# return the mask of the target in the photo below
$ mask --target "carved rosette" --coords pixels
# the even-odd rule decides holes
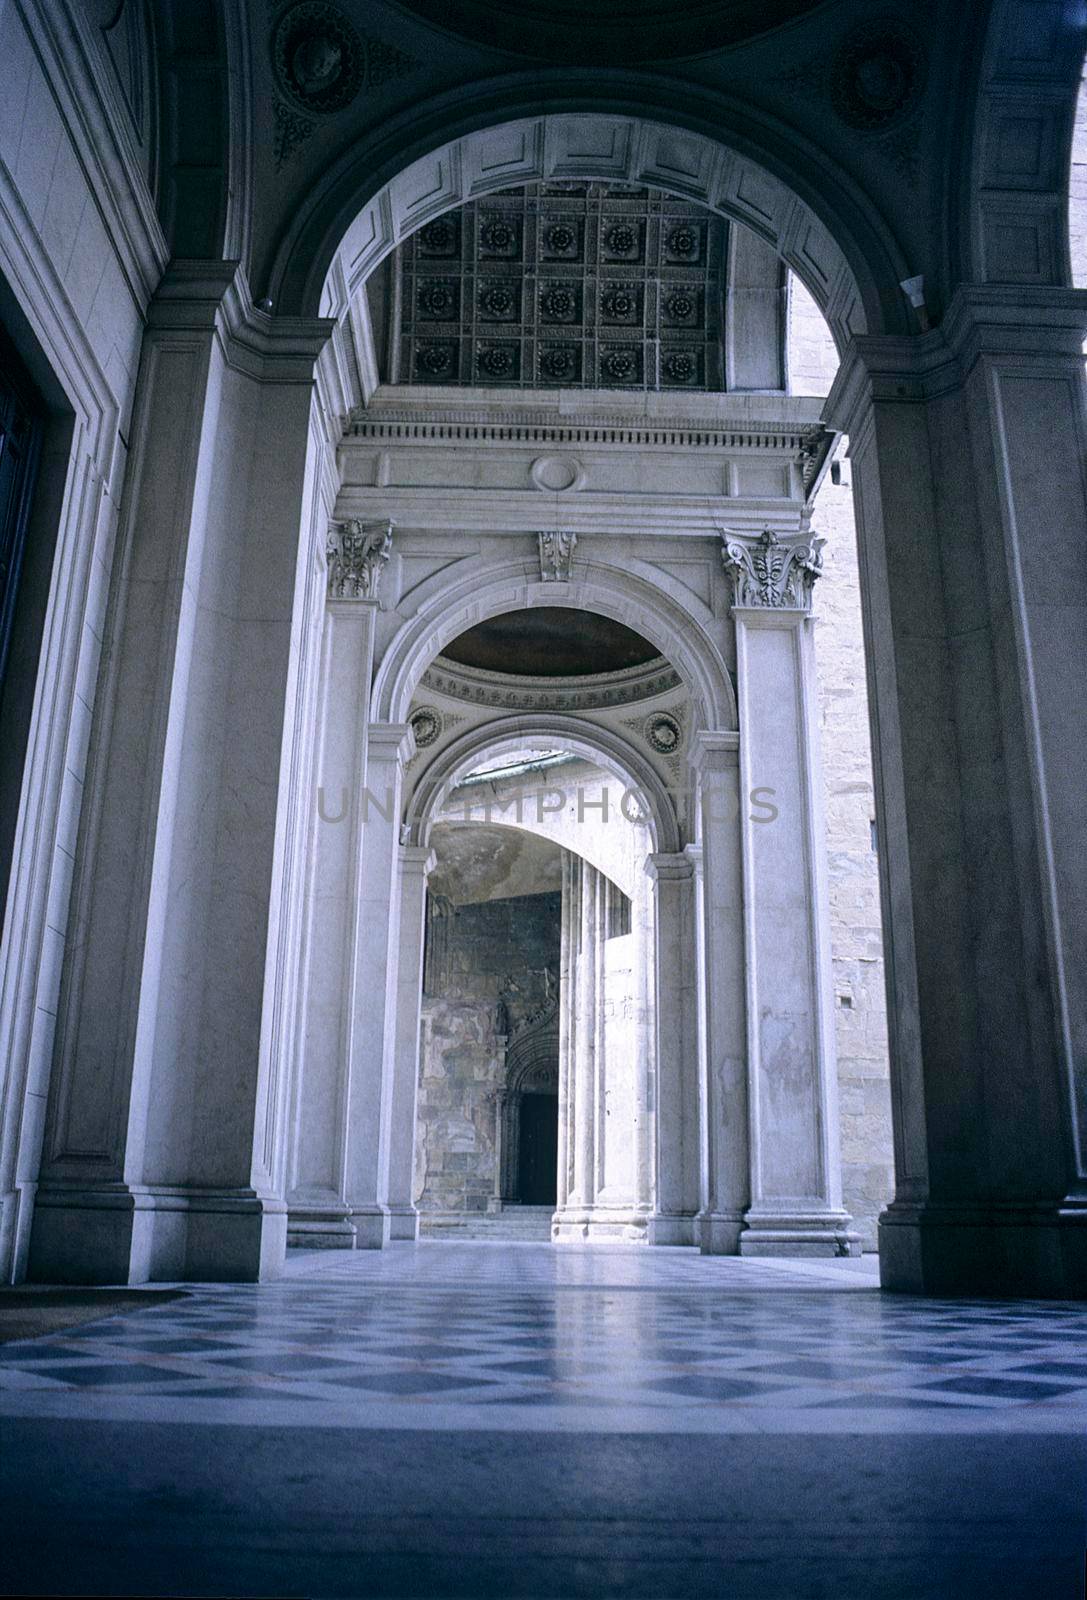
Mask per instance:
[[[755,541],[746,541],[735,535],[723,534],[722,562],[733,586],[733,608],[770,608],[810,612],[813,584],[822,571],[821,550],[826,541],[820,537],[793,544],[784,543],[768,527]]]
[[[576,532],[548,531],[538,533],[541,581],[565,582],[570,580],[573,555],[577,544]]]
[[[394,524],[390,521],[372,523],[351,520],[331,526],[327,550],[328,566],[328,598],[335,600],[373,600],[377,598],[382,577],[390,558]]]

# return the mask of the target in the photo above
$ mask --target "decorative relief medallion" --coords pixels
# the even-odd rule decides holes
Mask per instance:
[[[490,217],[483,220],[480,227],[480,238],[481,254],[507,258],[516,254],[519,242],[518,229],[512,221],[502,217]]]
[[[574,260],[578,253],[579,236],[577,228],[571,223],[559,221],[544,226],[542,237],[543,253],[548,256]]]
[[[667,235],[666,246],[668,254],[675,258],[685,261],[696,259],[700,252],[701,230],[694,225],[682,224],[673,228]]]
[[[665,298],[664,309],[667,318],[674,323],[690,323],[697,313],[697,301],[694,295],[685,291],[674,291]]]
[[[615,223],[605,231],[604,240],[607,249],[613,256],[628,257],[634,255],[638,242],[638,233],[635,227],[625,223]]]
[[[573,555],[578,542],[576,533],[561,531],[548,531],[538,533],[539,555],[542,581],[566,582],[570,580]]]
[[[328,569],[328,595],[330,599],[376,599],[382,578],[390,557],[394,524],[390,521],[372,523],[350,520],[331,526],[327,549]]]
[[[620,284],[607,287],[603,292],[601,298],[601,305],[605,320],[610,323],[629,324],[639,320],[641,308],[638,292],[633,286]]]
[[[552,382],[561,381],[576,382],[580,374],[579,349],[578,345],[558,345],[542,348],[539,355],[539,367],[541,375]]]
[[[423,319],[439,321],[451,321],[456,319],[458,311],[458,285],[455,280],[427,279],[420,287],[418,296],[419,314]]]
[[[821,550],[826,540],[814,537],[807,543],[784,545],[774,532],[768,528],[752,543],[745,543],[735,536],[724,535],[723,565],[733,584],[733,607],[773,608],[806,611],[810,610],[813,585],[822,568]]]
[[[917,33],[892,18],[884,18],[860,28],[848,37],[831,62],[828,88],[835,113],[849,127],[865,131],[883,130],[909,111],[923,87],[926,74],[926,56]]]
[[[514,380],[517,375],[519,348],[513,344],[503,344],[482,348],[477,353],[477,366],[480,375],[493,381]]]
[[[644,724],[644,734],[647,741],[654,750],[663,755],[670,756],[678,752],[682,744],[682,728],[676,717],[666,712],[658,712],[649,717]]]
[[[640,351],[626,347],[613,347],[602,355],[600,363],[601,373],[604,378],[614,384],[627,384],[637,382],[640,376]]]
[[[419,376],[425,381],[436,379],[448,379],[456,376],[456,358],[457,346],[453,341],[421,345],[416,352],[416,365]]]
[[[416,749],[421,750],[433,745],[441,736],[444,729],[444,720],[440,711],[432,706],[427,705],[419,707],[410,717],[409,722],[414,734]]]
[[[512,284],[504,282],[484,284],[480,292],[480,307],[486,318],[490,320],[510,320],[516,317],[518,297]]]
[[[315,129],[312,117],[333,114],[346,108],[363,88],[373,88],[408,73],[416,64],[412,58],[366,33],[360,32],[339,8],[322,0],[303,0],[289,8],[275,25],[271,43],[272,60],[277,86],[287,105],[277,101],[275,111],[275,155],[278,168]]]
[[[579,297],[577,285],[553,284],[544,288],[541,294],[540,307],[543,321],[553,323],[573,322],[579,317]]]
[[[424,256],[446,258],[456,254],[458,243],[458,234],[456,224],[450,217],[442,217],[429,222],[418,232],[418,243],[421,252]]]
[[[662,375],[668,382],[678,385],[689,385],[695,382],[699,376],[697,356],[693,351],[680,350],[662,353]]]

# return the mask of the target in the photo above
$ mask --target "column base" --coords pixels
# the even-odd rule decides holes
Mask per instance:
[[[388,1209],[389,1229],[389,1239],[393,1241],[407,1241],[414,1242],[419,1236],[419,1215],[414,1205],[397,1206],[392,1204]]]
[[[556,1212],[552,1220],[551,1237],[554,1243],[599,1242],[646,1244],[650,1242],[650,1216],[632,1207],[567,1207]]]
[[[355,1245],[355,1229],[342,1210],[323,1210],[315,1207],[301,1208],[290,1206],[288,1215],[287,1248],[312,1249],[353,1249]]]
[[[838,1210],[771,1212],[765,1209],[755,1210],[748,1208],[739,1240],[739,1254],[744,1257],[777,1256],[839,1257],[860,1255],[862,1247],[860,1235],[851,1229],[852,1219],[848,1213]]]
[[[382,1249],[389,1243],[391,1235],[390,1224],[390,1216],[387,1208],[380,1205],[374,1205],[354,1208],[349,1213],[355,1232],[355,1249]]]
[[[1077,1198],[1061,1203],[982,1203],[976,1204],[892,1203],[879,1219],[880,1278],[883,1289],[901,1293],[1071,1299],[1087,1298],[1087,1201]]]
[[[150,1281],[189,1282],[264,1282],[280,1274],[286,1251],[287,1206],[247,1190],[204,1190],[118,1186],[99,1188],[39,1188],[31,1234],[28,1276],[36,1282],[95,1284],[136,1284]]]
[[[647,1243],[656,1246],[694,1247],[699,1241],[696,1218],[689,1214],[671,1214],[653,1213],[647,1218]]]
[[[711,1255],[735,1255],[739,1253],[739,1241],[743,1226],[742,1214],[738,1212],[723,1212],[703,1211],[696,1216],[697,1239],[701,1253]]]

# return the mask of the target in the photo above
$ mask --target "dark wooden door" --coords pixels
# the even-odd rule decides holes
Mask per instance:
[[[529,1093],[523,1096],[520,1108],[520,1129],[518,1163],[518,1199],[523,1205],[555,1205],[557,1196],[557,1164],[558,1098],[554,1095]]]

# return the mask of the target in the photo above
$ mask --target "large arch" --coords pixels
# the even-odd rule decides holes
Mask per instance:
[[[683,845],[675,810],[664,784],[649,762],[624,739],[584,719],[555,712],[503,717],[465,734],[434,759],[417,784],[406,809],[405,822],[411,844],[425,847],[436,814],[451,790],[485,755],[498,754],[539,736],[553,741],[612,772],[627,787],[634,788],[649,810],[646,820],[655,852],[678,853]]]
[[[774,119],[720,96],[677,84],[669,95],[659,77],[628,73],[560,74],[486,83],[474,93],[440,96],[345,153],[320,181],[286,230],[269,273],[268,294],[282,311],[309,314],[346,309],[331,300],[327,281],[334,257],[344,262],[348,297],[401,239],[432,218],[495,189],[536,181],[572,179],[650,184],[698,202],[753,229],[777,250],[807,286],[828,319],[841,350],[863,331],[907,331],[907,312],[898,284],[910,272],[905,257],[873,204],[845,174],[821,169],[817,184],[794,135]]]
[[[568,584],[558,585],[534,578],[526,561],[501,560],[482,573],[474,562],[468,575],[459,580],[447,569],[420,587],[418,608],[393,639],[375,676],[370,709],[375,721],[398,722],[406,720],[409,704],[425,669],[448,642],[473,624],[504,612],[539,605],[596,611],[639,631],[666,656],[687,684],[701,725],[718,731],[737,728],[736,698],[729,672],[713,634],[720,626],[709,610],[685,590],[682,597],[669,593],[667,576],[654,567],[652,582],[643,563],[631,562],[623,573],[596,563],[575,561],[575,575]]]
[[[1087,43],[1083,6],[1028,7],[1019,0],[993,0],[977,29],[985,48],[977,52],[962,103],[961,145],[964,150],[947,260],[946,300],[958,284],[1015,285],[1027,290],[1072,285],[1068,228],[1069,177],[1074,126]]]

